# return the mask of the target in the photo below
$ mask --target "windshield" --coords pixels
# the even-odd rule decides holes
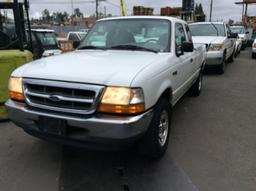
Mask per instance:
[[[57,46],[57,42],[55,33],[49,32],[36,32],[36,34],[40,40],[43,46]]]
[[[231,26],[231,31],[234,33],[240,34],[244,34],[245,32],[244,28],[240,27],[242,28],[232,27]]]
[[[79,35],[81,40],[83,40],[85,38],[86,34],[87,33],[80,33],[77,35]]]
[[[159,52],[170,52],[170,40],[169,36],[171,28],[170,22],[166,20],[150,19],[120,19],[118,20],[113,20],[101,21],[95,24],[89,32],[81,43],[80,48],[85,47],[96,47],[104,49],[110,49],[114,47],[124,47],[124,45],[129,45],[135,47],[142,47],[149,50],[153,50]]]
[[[192,36],[225,36],[225,29],[223,24],[192,24],[194,25],[190,25],[189,27],[192,34]]]

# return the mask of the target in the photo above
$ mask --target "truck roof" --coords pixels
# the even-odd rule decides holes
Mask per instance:
[[[162,16],[124,16],[120,17],[114,17],[101,19],[98,21],[114,20],[130,19],[161,19],[168,20],[173,22],[177,21],[179,22],[186,23],[186,22],[180,19],[174,17]]]
[[[235,26],[231,26],[231,28],[246,28],[244,26],[238,25],[240,26],[237,25]]]
[[[31,29],[31,31],[40,32],[49,32],[47,33],[51,32],[50,33],[56,32],[54,30],[46,29]]]
[[[197,22],[189,24],[191,25],[198,24],[196,25],[201,24],[225,24],[225,22]]]

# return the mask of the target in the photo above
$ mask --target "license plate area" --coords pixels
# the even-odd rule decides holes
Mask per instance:
[[[65,136],[67,133],[67,124],[66,120],[62,119],[58,119],[49,117],[40,116],[38,122],[39,125],[38,126],[39,130],[45,133],[51,134],[54,135],[60,135]]]

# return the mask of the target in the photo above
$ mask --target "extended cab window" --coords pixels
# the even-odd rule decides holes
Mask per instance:
[[[176,52],[180,52],[181,51],[181,47],[183,42],[186,41],[186,34],[184,30],[183,25],[180,23],[176,23],[175,28],[175,38]]]
[[[185,25],[186,30],[188,39],[189,42],[193,42],[192,39],[192,35],[188,26],[189,25]]]
[[[88,34],[82,42],[80,48],[84,47],[88,47],[109,49],[116,49],[135,48],[143,50],[152,50],[158,52],[170,52],[170,45],[171,37],[170,39],[171,30],[171,26],[170,21],[162,19],[117,19],[115,20],[111,20],[101,21],[95,24]]]

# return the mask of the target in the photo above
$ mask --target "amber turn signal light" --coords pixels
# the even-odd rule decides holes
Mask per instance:
[[[98,111],[104,113],[121,114],[137,114],[141,113],[145,111],[145,107],[144,104],[128,105],[120,105],[104,104],[100,104]]]
[[[10,99],[12,99],[18,101],[24,101],[25,99],[23,93],[21,93],[9,91],[8,94]]]

